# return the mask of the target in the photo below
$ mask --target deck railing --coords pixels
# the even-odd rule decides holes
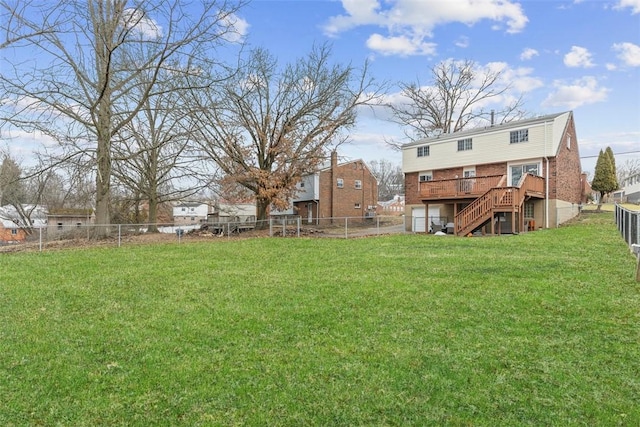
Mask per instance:
[[[420,182],[419,187],[420,198],[426,199],[461,198],[464,197],[478,197],[490,190],[490,189],[505,184],[500,184],[502,180],[507,178],[503,175],[493,175],[491,176],[459,178],[432,181]]]

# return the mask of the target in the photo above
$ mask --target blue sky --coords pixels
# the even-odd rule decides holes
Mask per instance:
[[[254,0],[238,12],[236,27],[250,47],[265,47],[284,64],[306,55],[315,43],[331,42],[334,61],[360,66],[369,60],[371,75],[378,80],[392,83],[386,95],[390,101],[399,95],[397,82],[430,82],[430,69],[440,61],[472,59],[480,65],[500,70],[514,89],[514,96],[523,95],[525,110],[533,116],[574,110],[583,169],[592,173],[599,150],[611,145],[619,165],[628,159],[640,159],[640,0],[580,1],[510,0]],[[361,158],[367,161],[386,159],[400,165],[402,155],[387,144],[385,140],[403,141],[402,129],[384,119],[384,112],[364,110],[350,135],[352,142],[340,149],[340,155],[350,159]],[[9,141],[11,150],[27,161],[31,150],[41,142],[37,135],[22,135]]]
[[[379,80],[429,83],[429,68],[446,59],[471,59],[483,66],[498,67],[524,98],[524,108],[529,114],[540,115],[570,110],[574,111],[584,171],[593,171],[596,156],[601,148],[611,146],[615,153],[636,153],[616,156],[617,163],[640,158],[640,0],[584,1],[398,0],[255,0],[238,13],[245,26],[247,42],[252,46],[266,47],[284,63],[306,54],[314,43],[331,42],[335,60],[360,65],[366,60],[370,61],[372,75]],[[385,158],[400,164],[400,154],[384,144],[384,138],[402,138],[402,129],[379,118],[365,113],[351,135],[353,143],[341,148],[341,154],[351,158],[362,158],[368,161]],[[393,98],[399,88],[393,84],[388,95]]]

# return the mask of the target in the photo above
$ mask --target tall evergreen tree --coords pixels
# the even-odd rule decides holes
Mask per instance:
[[[602,202],[605,195],[617,189],[617,181],[615,175],[614,164],[611,159],[610,155],[605,152],[607,151],[600,150],[595,169],[594,178],[591,184],[592,189],[599,192],[600,196],[597,210],[601,211]]]
[[[605,153],[608,157],[611,163],[612,177],[612,178],[615,183],[615,187],[613,191],[618,190],[619,188],[619,183],[617,179],[617,170],[615,162],[615,158],[612,150],[609,146],[605,149]]]

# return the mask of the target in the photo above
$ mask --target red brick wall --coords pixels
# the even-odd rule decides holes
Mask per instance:
[[[550,159],[550,177],[549,182],[550,194],[550,198],[556,198],[567,202],[579,204],[582,200],[581,165],[577,138],[573,118],[572,116],[563,135],[559,150],[555,158]],[[571,137],[571,143],[569,149],[567,146],[567,136]]]
[[[17,234],[12,234],[12,229],[8,228],[4,228],[1,224],[0,226],[0,242],[21,242],[25,241],[26,237],[26,232],[22,229],[17,229]]]
[[[405,173],[405,204],[407,205],[414,204],[418,204],[422,202],[419,198],[419,175],[417,171],[412,173]]]
[[[492,164],[480,165],[476,166],[476,175],[479,176],[507,175],[507,165],[506,161],[501,163],[496,163]]]
[[[330,169],[321,172],[319,177],[320,195],[320,218],[335,217],[361,217],[365,215],[368,206],[377,206],[377,196],[378,192],[377,181],[363,162],[358,160],[353,162],[337,165]],[[343,188],[337,188],[337,178],[342,178],[344,183]],[[355,180],[362,181],[362,189],[355,189]],[[355,208],[356,203],[360,203],[360,208]]]

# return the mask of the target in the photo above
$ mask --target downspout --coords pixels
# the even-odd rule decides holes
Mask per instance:
[[[548,122],[545,120],[544,127],[545,138],[544,147],[544,159],[546,163],[545,166],[545,228],[548,229],[549,227],[549,160],[547,154],[547,147],[548,139],[547,126]]]

